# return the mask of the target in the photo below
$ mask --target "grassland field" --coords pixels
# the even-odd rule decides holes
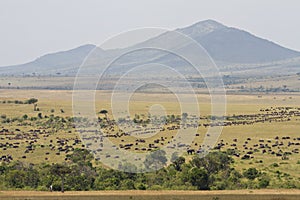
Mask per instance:
[[[284,144],[281,148],[282,151],[291,151],[296,148],[300,148],[295,146],[288,146],[287,142],[293,142],[293,139],[300,137],[299,125],[300,125],[299,117],[293,117],[290,121],[256,123],[248,125],[227,126],[223,128],[222,134],[218,140],[226,144],[223,150],[233,148],[232,143],[239,150],[241,155],[246,154],[247,151],[244,147],[245,141],[248,142],[247,147],[251,148],[261,140],[270,140],[270,144],[275,143],[275,136],[279,137],[278,141]],[[34,111],[32,104],[16,104],[0,103],[0,114],[11,118],[16,117],[22,117],[24,114],[35,117],[41,112],[43,116],[51,114],[64,117],[69,117],[73,115],[72,110],[72,91],[68,90],[0,90],[0,102],[11,100],[25,100],[31,98],[37,98],[39,111]],[[300,107],[300,94],[271,94],[253,95],[249,94],[239,95],[227,95],[226,116],[239,115],[256,114],[262,112],[259,110],[274,107]],[[20,142],[19,148],[6,148],[6,150],[1,149],[0,156],[10,154],[14,159],[29,163],[53,162],[63,162],[67,153],[63,153],[57,154],[57,151],[51,151],[50,140],[54,141],[60,138],[73,140],[81,138],[74,128],[71,129],[55,131],[48,135],[48,137],[38,139],[35,147],[34,154],[29,154],[24,158],[24,151],[27,144],[25,140],[9,141],[5,135],[0,135],[2,139],[0,143],[11,142]],[[253,158],[244,160],[239,157],[234,157],[234,167],[238,170],[242,170],[250,167],[254,167],[268,173],[272,176],[278,176],[279,171],[300,183],[300,157],[299,153],[294,153],[288,156],[288,160],[282,160],[282,157],[275,156],[268,153],[264,154],[261,151],[253,153]],[[152,104],[161,104],[165,109],[167,114],[181,115],[180,107],[175,95],[169,94],[154,94],[136,93],[131,97],[130,108],[130,113],[133,117],[136,114],[146,114]],[[97,91],[95,95],[96,97],[96,110],[107,109],[109,117],[111,117],[111,100],[109,91]],[[206,116],[210,114],[211,109],[210,100],[210,96],[206,94],[199,94],[197,97],[199,104],[201,115]],[[17,123],[1,123],[0,129],[9,129],[12,133],[16,129],[20,129],[24,134],[33,128],[29,126],[18,126]],[[207,129],[201,125],[198,130],[200,136],[196,137],[192,145],[196,143],[201,144]],[[175,134],[169,131],[150,138],[153,139],[160,138],[162,134],[165,136]],[[120,140],[111,140],[118,145],[122,143]],[[126,141],[130,141],[130,136],[122,138]],[[81,148],[83,144],[79,143],[74,146]],[[180,195],[172,199],[181,199]],[[223,196],[219,199],[227,199],[227,197]],[[281,139],[288,136],[289,140]],[[188,100],[190,94],[185,94]],[[274,167],[274,162],[279,165]],[[99,164],[96,160],[94,164]],[[272,185],[281,184],[279,182]],[[202,199],[206,199],[205,194]],[[265,199],[262,195],[260,199]],[[206,198],[211,200],[210,196]],[[230,199],[238,198],[238,196]],[[247,138],[252,138],[248,141]]]

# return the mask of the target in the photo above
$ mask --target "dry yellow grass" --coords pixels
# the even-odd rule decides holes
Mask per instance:
[[[292,121],[290,122],[264,123],[249,125],[245,125],[225,127],[219,139],[230,144],[235,137],[238,141],[238,148],[242,150],[242,145],[246,138],[251,137],[252,141],[248,142],[250,147],[261,139],[272,139],[276,136],[288,136],[295,137],[299,136],[299,129],[300,121]],[[0,90],[0,101],[7,100],[24,100],[33,97],[39,99],[38,106],[43,115],[51,115],[51,108],[56,111],[52,114],[63,116],[72,116],[72,91],[65,91],[61,90],[57,91],[45,90]],[[227,115],[240,114],[253,114],[258,113],[261,108],[281,106],[300,106],[300,94],[270,94],[259,97],[256,95],[227,95]],[[300,158],[299,154],[289,156],[288,164],[281,164],[278,168],[274,169],[269,166],[273,163],[278,163],[283,162],[280,157],[257,154],[253,160],[246,160],[236,159],[234,166],[240,170],[251,167],[256,167],[263,170],[269,170],[273,171],[278,170],[296,177],[300,178],[300,173],[298,161]],[[154,104],[159,104],[165,107],[167,114],[180,114],[180,110],[176,98],[170,94],[147,94],[137,93],[132,96],[130,104],[130,111],[132,116],[135,114],[146,114],[150,106]],[[33,105],[17,104],[4,104],[0,103],[0,108],[1,114],[5,114],[9,117],[19,117],[25,114],[36,117],[38,112],[33,111]],[[111,118],[111,105],[110,92],[106,91],[96,91],[96,110],[107,109]],[[199,107],[202,115],[210,115],[210,96],[206,94],[201,94],[197,96],[199,103]],[[45,162],[44,158],[45,150],[39,149],[29,161],[35,163]],[[70,138],[78,136],[74,131],[71,133],[59,132],[52,135],[47,139],[54,139],[57,137]],[[200,137],[196,137],[195,142],[200,144],[203,140],[203,137],[207,130],[203,127],[199,128]],[[6,153],[13,154],[16,158],[20,158],[24,154],[20,150],[8,149]],[[60,157],[51,154],[48,156],[49,162],[58,161],[64,161],[64,153]],[[153,137],[152,139],[160,137],[160,134]],[[63,109],[65,112],[61,114],[60,109]],[[189,98],[189,94],[185,94],[186,98]],[[129,137],[124,139],[130,141]],[[111,140],[118,143],[118,140]],[[263,163],[258,162],[263,159]],[[12,129],[15,127],[7,127]]]

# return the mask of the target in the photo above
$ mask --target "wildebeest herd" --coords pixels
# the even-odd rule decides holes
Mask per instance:
[[[273,155],[279,157],[283,160],[285,160],[289,159],[289,155],[295,154],[299,154],[300,142],[300,137],[298,137],[292,138],[288,136],[280,137],[277,136],[272,139],[264,140],[265,139],[260,139],[257,141],[252,146],[248,143],[253,139],[249,138],[248,138],[244,141],[243,142],[242,149],[239,149],[237,143],[237,139],[233,139],[232,143],[224,142],[224,140],[222,140],[216,145],[215,149],[221,150],[222,148],[226,148],[230,151],[233,156],[240,158],[243,160],[249,159],[253,159],[254,158],[254,154],[259,154],[257,153],[264,154]],[[286,150],[288,149],[288,146],[290,150]]]
[[[100,152],[107,157],[114,157],[114,156],[103,151],[103,138],[110,138],[114,141],[113,148],[140,152],[147,151],[153,151],[159,149],[164,146],[168,148],[174,148],[181,147],[185,148],[188,155],[191,155],[197,153],[202,153],[205,147],[198,142],[192,142],[192,144],[186,144],[179,142],[170,144],[174,139],[178,129],[201,126],[206,127],[223,126],[243,126],[261,123],[266,123],[287,122],[292,120],[299,120],[300,114],[300,108],[294,107],[273,107],[265,109],[261,109],[259,113],[255,114],[240,115],[224,116],[220,117],[214,116],[202,116],[198,118],[195,116],[189,116],[184,124],[181,123],[179,117],[170,123],[166,123],[162,126],[149,126],[138,124],[134,124],[128,120],[128,122],[122,121],[122,126],[126,128],[128,131],[121,130],[116,127],[119,125],[112,120],[102,131],[95,130],[86,132],[82,129],[83,140],[87,142],[88,146],[96,154]],[[274,156],[280,157],[284,160],[288,159],[291,154],[299,154],[300,138],[288,136],[279,137],[275,135],[273,139],[260,139],[248,138],[244,141],[239,141],[235,138],[232,142],[222,140],[214,147],[208,147],[209,149],[222,150],[226,150],[230,151],[232,155],[243,160],[246,159],[252,159],[256,153],[275,155]],[[138,135],[148,134],[159,133],[159,135],[142,139],[136,139],[135,136]],[[202,134],[196,133],[195,137],[198,137]],[[91,136],[90,132],[94,132],[94,136]],[[240,148],[238,144],[243,144]],[[101,160],[100,156],[96,159]]]
[[[121,129],[119,124],[114,120],[101,120],[102,128],[99,128],[99,123],[92,123],[93,129],[90,125],[88,129],[73,126],[71,131],[66,129],[66,133],[73,134],[72,137],[60,137],[60,134],[55,134],[52,130],[38,126],[33,129],[25,130],[29,128],[20,126],[12,130],[8,127],[3,125],[0,131],[0,147],[1,151],[0,158],[0,162],[10,162],[15,159],[24,159],[34,156],[34,152],[38,149],[44,149],[44,155],[42,160],[48,160],[48,154],[54,154],[57,156],[63,156],[67,159],[66,155],[74,150],[74,148],[88,148],[95,154],[105,151],[103,142],[105,138],[111,139],[113,148],[118,149],[141,152],[148,151],[153,151],[159,149],[163,146],[170,148],[181,147],[185,148],[188,155],[201,153],[203,147],[200,143],[195,141],[191,144],[185,144],[179,141],[171,144],[170,141],[175,140],[176,133],[180,129],[196,128],[201,126],[205,128],[217,126],[248,126],[259,123],[276,123],[285,122],[293,120],[298,121],[300,118],[300,108],[296,107],[270,107],[272,108],[261,109],[259,113],[255,114],[222,116],[203,116],[197,117],[193,115],[185,117],[185,122],[182,124],[182,118],[176,117],[171,121],[167,121],[163,124],[152,124],[152,125],[132,123],[131,120],[123,120],[121,126],[125,129]],[[210,149],[231,151],[232,156],[242,159],[252,159],[258,154],[266,154],[278,157],[284,160],[288,159],[291,154],[299,154],[300,142],[300,137],[282,136],[274,135],[268,139],[264,138],[258,139],[250,137],[240,142],[236,137],[231,141],[220,140],[215,147],[209,147]],[[19,152],[15,158],[9,153],[13,149]],[[104,152],[106,157],[113,157],[117,159],[119,157]],[[196,133],[195,138],[200,137],[202,133]],[[149,137],[137,137],[135,136],[145,136],[149,135]],[[102,158],[95,156],[98,161]],[[76,135],[74,131],[81,133]]]
[[[67,138],[55,137],[55,139],[48,139],[51,134],[53,133],[45,129],[31,129],[27,131],[21,131],[20,128],[14,130],[10,130],[4,127],[0,132],[0,147],[2,155],[0,155],[0,161],[5,162],[10,162],[14,160],[13,156],[9,154],[4,154],[11,149],[15,149],[18,153],[17,159],[26,159],[31,157],[35,157],[35,151],[38,149],[45,149],[45,154],[44,160],[48,160],[47,156],[51,153],[60,156],[61,152],[66,154],[74,150],[75,147],[85,147],[81,144],[81,140],[77,136],[73,138]]]

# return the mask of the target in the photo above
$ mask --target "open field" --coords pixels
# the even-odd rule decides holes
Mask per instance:
[[[233,191],[100,191],[78,192],[65,192],[64,194],[56,192],[44,192],[22,191],[4,191],[0,192],[0,199],[56,199],[72,199],[76,200],[91,199],[116,199],[125,200],[129,199],[144,200],[151,200],[157,199],[162,200],[167,199],[182,200],[187,199],[222,200],[236,200],[240,199],[251,200],[294,200],[299,199],[300,195],[300,190],[235,190]]]
[[[250,167],[254,167],[270,175],[274,180],[271,184],[274,188],[282,186],[281,178],[290,179],[299,183],[300,175],[299,133],[300,117],[293,113],[299,110],[300,94],[282,94],[252,95],[227,95],[226,116],[234,120],[227,122],[242,123],[224,127],[221,135],[216,145],[220,145],[223,151],[232,150],[234,162],[233,167],[241,172]],[[73,148],[85,148],[87,144],[82,141],[78,132],[71,123],[58,121],[57,126],[48,122],[50,116],[68,119],[73,116],[72,109],[72,91],[57,90],[0,90],[0,115],[5,115],[6,119],[21,118],[24,114],[28,115],[28,120],[1,123],[1,129],[8,130],[0,133],[1,145],[0,157],[10,155],[15,160],[19,160],[23,162],[36,164],[43,163],[55,163],[65,161],[67,155],[71,153]],[[151,106],[159,104],[165,108],[166,115],[182,115],[175,95],[169,94],[153,94],[137,93],[132,96],[129,106],[131,118],[137,115],[146,116]],[[196,151],[200,148],[208,129],[203,125],[212,123],[208,118],[211,108],[209,95],[199,93],[197,97],[201,116],[207,117],[200,122],[198,134],[189,148]],[[127,150],[132,151],[145,149],[156,140],[164,137],[166,141],[176,134],[176,130],[167,129],[178,123],[174,121],[167,125],[165,131],[158,132],[155,136],[148,137],[144,143],[137,143],[135,147]],[[108,110],[108,117],[112,119],[110,95],[109,91],[97,91],[95,104],[97,112],[103,109]],[[109,139],[117,146],[135,143],[135,137],[125,135],[121,137],[113,137]],[[24,101],[30,98],[38,98],[37,106],[40,111],[34,111],[33,104],[23,104],[7,103],[7,101],[20,100]],[[117,134],[118,130],[114,124],[104,129],[111,135]],[[284,108],[285,114],[268,114],[279,111],[280,107]],[[29,118],[38,116],[40,112],[43,118],[32,121]],[[166,145],[159,141],[158,148]],[[235,117],[240,115],[247,115],[247,117]],[[185,157],[189,160],[190,156],[186,153]],[[189,94],[185,94],[186,99],[190,98]],[[93,162],[97,165],[101,163],[97,161]],[[247,124],[241,122],[252,122]]]

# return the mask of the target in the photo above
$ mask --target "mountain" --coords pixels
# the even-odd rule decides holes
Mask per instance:
[[[0,67],[0,71],[2,75],[29,75],[36,74],[53,75],[57,75],[65,72],[65,74],[74,73],[78,68],[90,51],[97,46],[91,44],[87,44],[67,51],[63,51],[44,55],[31,62],[25,64],[5,67]]]
[[[93,49],[97,46],[91,44],[87,44],[68,51],[64,51],[50,54],[45,55],[39,58],[32,62],[36,65],[46,67],[53,67],[59,63],[63,65],[71,65],[82,61],[92,49]]]
[[[265,39],[260,38],[242,30],[236,28],[228,27],[220,23],[213,20],[205,20],[184,28],[175,29],[177,31],[190,37],[204,47],[217,64],[218,63],[221,71],[226,69],[232,72],[238,70],[243,70],[243,66],[248,70],[254,67],[257,71],[257,67],[272,66],[277,66],[278,70],[282,70],[283,65],[287,67],[292,66],[294,71],[298,71],[299,62],[300,52],[288,49]],[[78,69],[84,59],[95,46],[93,45],[86,45],[67,51],[50,54],[45,55],[29,63],[21,65],[0,68],[0,75],[30,75],[33,73],[41,75],[63,75],[72,76],[76,75]],[[118,71],[121,69],[125,70],[129,67],[153,62],[158,62],[164,64],[176,66],[183,70],[187,63],[181,60],[177,57],[171,54],[154,51],[135,52],[125,58],[121,61],[114,63],[119,66]],[[106,50],[99,49],[98,55],[100,55],[99,59],[95,59],[93,64],[96,66],[103,66],[104,61],[121,52],[147,44],[164,43],[169,40],[177,40],[173,37],[172,32],[166,32],[162,34],[146,41],[124,49]],[[181,49],[183,51],[189,51],[189,44],[178,46],[170,44],[168,44],[170,49]],[[232,66],[238,66],[238,68],[230,67]]]
[[[179,30],[179,31],[191,37],[203,46],[209,53],[214,60],[227,62],[230,63],[254,63],[271,62],[275,61],[288,59],[300,56],[300,52],[299,52],[285,48],[267,40],[259,38],[245,31],[241,30],[235,28],[227,27],[219,23],[212,20],[208,20],[206,21],[200,22],[189,27]]]
[[[290,74],[300,71],[300,52],[288,49],[265,39],[262,39],[242,30],[226,26],[213,20],[205,20],[184,28],[176,29],[176,32],[184,34],[188,36],[203,46],[218,66],[221,72],[234,73],[239,72],[239,75],[245,71],[249,74],[252,69],[251,74],[255,75]],[[194,74],[191,71],[187,72],[185,67],[190,64],[182,59],[170,53],[160,52],[152,50],[135,52],[119,63],[118,71],[122,70],[127,71],[131,66],[135,65],[135,66],[152,63],[160,63],[169,66],[175,67],[177,71]],[[126,49],[137,48],[153,44],[165,44],[168,48],[183,52],[194,53],[189,43],[179,45],[181,38],[173,32],[165,32],[165,33],[129,48]],[[283,66],[286,70],[283,71]]]

